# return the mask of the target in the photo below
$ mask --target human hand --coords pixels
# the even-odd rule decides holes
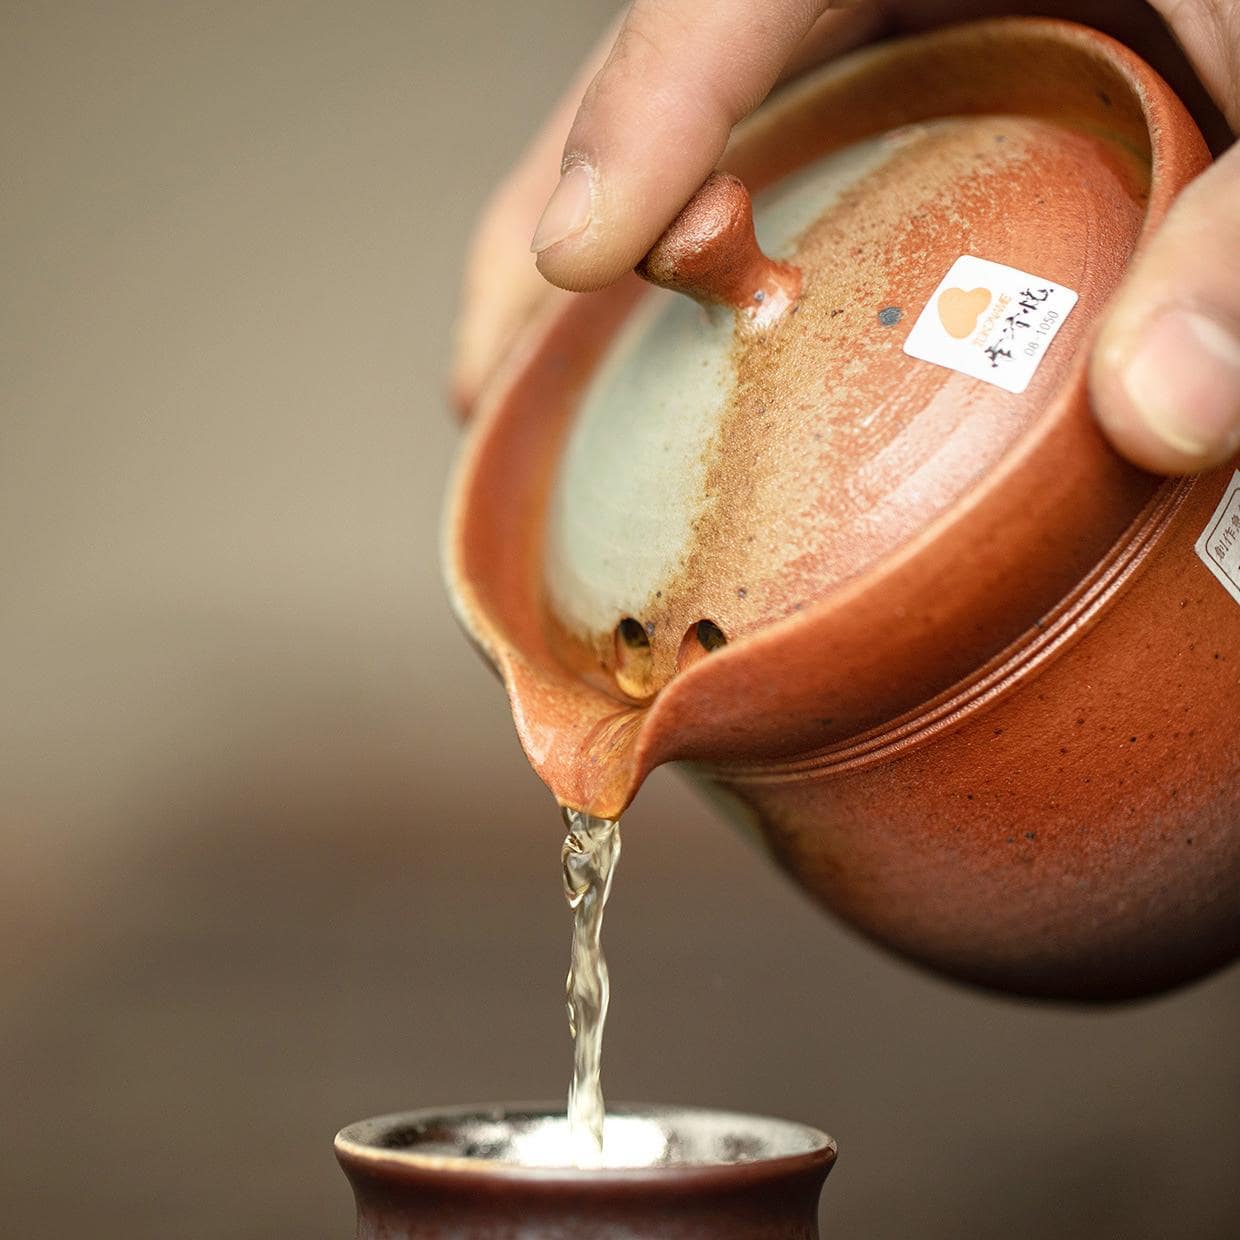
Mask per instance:
[[[1000,0],[867,0],[845,8],[825,0],[715,0],[707,6],[687,0],[637,0],[603,41],[545,127],[491,202],[478,233],[466,281],[454,378],[457,406],[466,409],[531,308],[555,292],[539,281],[523,243],[532,227],[538,272],[562,290],[602,288],[633,268],[717,164],[733,126],[752,111],[779,81],[881,34],[921,29],[953,20],[1032,9],[1076,17],[1123,36],[1128,25],[1147,34],[1155,11],[1164,18],[1233,134],[1240,132],[1240,2],[1236,0],[1013,4]],[[1177,200],[1150,246],[1134,264],[1102,322],[1091,361],[1090,387],[1099,422],[1119,452],[1157,473],[1190,473],[1222,463],[1240,449],[1240,147],[1233,143]]]

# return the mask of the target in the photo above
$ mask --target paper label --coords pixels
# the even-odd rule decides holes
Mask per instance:
[[[1235,601],[1240,604],[1240,469],[1232,476],[1217,507],[1195,545],[1196,553]]]
[[[904,343],[904,353],[996,385],[1010,392],[1019,394],[1026,389],[1054,338],[1078,300],[1078,294],[1065,287],[1014,268],[966,254],[957,259],[921,313]]]

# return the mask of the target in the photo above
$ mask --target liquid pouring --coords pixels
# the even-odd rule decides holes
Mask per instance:
[[[566,993],[570,1029],[574,1042],[574,1069],[568,1097],[568,1118],[573,1159],[578,1166],[598,1166],[603,1156],[604,1106],[600,1077],[602,1040],[609,1001],[609,976],[600,940],[603,916],[621,846],[618,822],[564,808],[563,815],[568,830],[562,850],[564,892],[575,917]]]

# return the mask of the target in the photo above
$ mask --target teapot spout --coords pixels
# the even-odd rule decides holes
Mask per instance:
[[[643,727],[649,713],[648,707],[624,703],[583,681],[544,666],[537,668],[515,652],[497,662],[507,690],[517,735],[531,765],[561,805],[603,818],[617,819],[633,799],[654,763]]]

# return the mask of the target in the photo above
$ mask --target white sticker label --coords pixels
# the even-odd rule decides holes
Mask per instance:
[[[1195,545],[1197,554],[1235,601],[1240,604],[1240,469],[1233,474],[1217,507]]]
[[[1024,392],[1056,335],[1078,300],[1078,295],[1066,287],[1001,264],[965,254],[955,262],[916,321],[904,344],[904,353],[996,385],[1012,393]]]

